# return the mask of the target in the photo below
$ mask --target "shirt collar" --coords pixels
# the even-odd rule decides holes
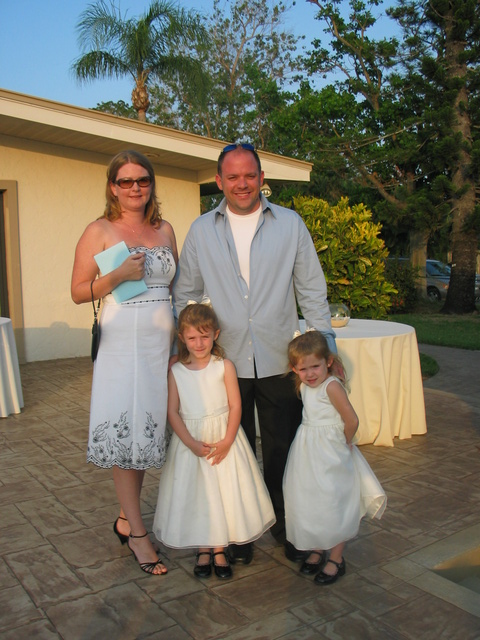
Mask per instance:
[[[276,211],[276,205],[270,203],[264,195],[260,192],[260,200],[262,208],[262,212],[265,214],[266,212],[270,211],[274,218],[278,217],[277,216]],[[216,218],[219,215],[225,216],[226,212],[227,204],[226,199],[224,197],[216,209],[214,209]]]

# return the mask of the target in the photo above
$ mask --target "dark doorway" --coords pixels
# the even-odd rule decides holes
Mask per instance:
[[[7,277],[6,254],[6,239],[4,213],[4,199],[3,197],[4,191],[0,191],[0,316],[5,317],[10,317],[8,295]]]

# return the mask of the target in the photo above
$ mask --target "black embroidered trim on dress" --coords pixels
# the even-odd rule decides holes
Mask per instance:
[[[161,302],[168,302],[170,301],[170,297],[166,298],[158,299],[149,299],[134,301],[136,300],[122,302],[122,305],[147,303],[163,301]],[[152,286],[148,286],[148,290],[153,289],[169,288],[168,285],[150,285]]]
[[[121,303],[122,305],[126,305],[131,304],[129,305],[136,304],[143,304],[162,301],[163,302],[169,302],[171,298],[164,298],[162,299],[153,299],[134,301],[126,301]]]

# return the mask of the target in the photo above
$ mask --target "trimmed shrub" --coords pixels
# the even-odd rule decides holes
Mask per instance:
[[[398,292],[385,278],[385,263],[388,253],[383,241],[379,236],[381,225],[373,222],[371,212],[361,203],[350,208],[348,198],[342,198],[335,206],[331,206],[325,201],[317,198],[300,196],[293,199],[295,209],[302,217],[312,237],[327,281],[329,303],[345,303],[350,309],[352,317],[360,318],[381,319],[386,317],[391,306],[391,298]]]
[[[418,298],[416,283],[418,268],[414,267],[406,260],[400,260],[394,257],[390,257],[386,262],[385,274],[388,279],[393,285],[397,291],[396,295],[392,296],[392,302],[391,313],[404,313],[412,311],[415,308]]]

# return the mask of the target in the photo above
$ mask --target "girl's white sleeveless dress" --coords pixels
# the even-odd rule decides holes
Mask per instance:
[[[165,461],[167,444],[166,429],[167,385],[168,364],[174,333],[174,323],[169,292],[169,285],[175,273],[175,262],[170,247],[138,247],[129,249],[131,253],[144,252],[146,256],[145,267],[145,281],[149,290],[118,305],[110,293],[103,300],[100,319],[101,339],[93,374],[87,461],[104,468],[117,467],[141,470],[153,467],[161,467]]]
[[[304,406],[301,424],[297,432],[288,456],[283,483],[286,518],[286,537],[297,549],[304,550],[318,549],[327,550],[356,536],[363,516],[380,518],[386,506],[386,495],[375,475],[363,456],[354,444],[351,448],[346,444],[343,421],[327,396],[327,386],[337,378],[330,377],[316,389],[301,384],[301,393]]]
[[[241,425],[227,456],[219,465],[213,465],[204,457],[197,457],[174,433],[170,443],[166,463],[161,473],[157,506],[153,524],[153,530],[157,538],[167,546],[175,548],[204,547],[222,547],[232,543],[247,543],[259,538],[275,521],[273,509],[266,486],[254,455]],[[189,370],[181,363],[176,363],[171,370],[175,378],[180,398],[180,414],[188,430],[195,439],[210,443],[221,440],[226,432],[229,411],[224,378],[224,360],[212,357],[208,365],[202,370]]]

